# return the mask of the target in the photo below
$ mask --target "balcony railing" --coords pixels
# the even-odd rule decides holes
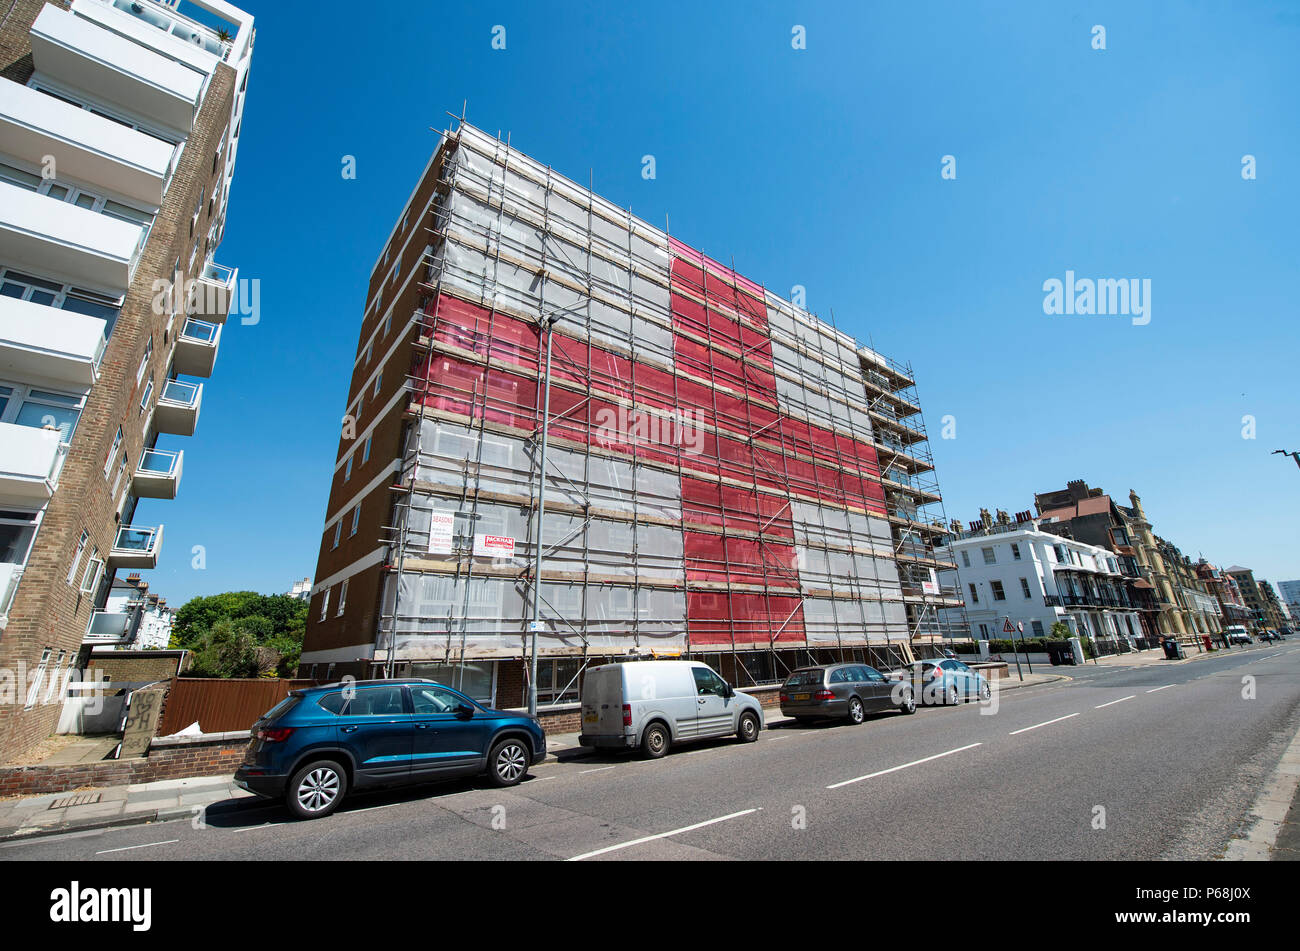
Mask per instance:
[[[1081,595],[1064,594],[1060,595],[1044,595],[1045,606],[1052,607],[1104,607],[1134,610],[1135,606],[1123,599],[1112,596],[1085,594]]]
[[[94,611],[91,616],[84,639],[84,643],[105,644],[128,644],[136,637],[142,618],[142,613],[139,609],[125,613],[104,611]]]
[[[155,568],[160,553],[163,536],[163,526],[151,527],[124,526],[119,529],[112,549],[109,555],[110,564],[116,568]]]
[[[24,569],[23,565],[0,563],[0,620],[7,620]]]

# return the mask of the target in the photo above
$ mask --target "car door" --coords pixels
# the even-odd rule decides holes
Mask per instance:
[[[337,729],[340,740],[352,752],[356,762],[357,785],[403,781],[409,778],[413,751],[414,728],[407,704],[404,687],[399,684],[348,688],[343,691],[345,703]]]
[[[412,706],[413,736],[412,778],[429,776],[476,772],[487,752],[485,746],[490,738],[491,724],[476,705],[460,694],[448,688],[433,684],[412,684],[409,689]]]
[[[892,705],[891,689],[892,685],[880,672],[869,666],[864,665],[857,668],[863,682],[862,687],[864,702],[868,709],[877,710],[889,709]]]
[[[735,732],[736,727],[734,713],[735,706],[732,698],[728,696],[732,691],[721,677],[707,667],[692,667],[697,694],[696,730],[694,735],[702,737],[723,735]]]
[[[949,660],[948,663],[956,679],[959,695],[965,699],[973,699],[979,696],[978,681],[974,671],[962,662],[955,660]]]

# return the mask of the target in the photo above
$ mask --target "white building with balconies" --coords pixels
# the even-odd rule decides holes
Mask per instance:
[[[1038,530],[1037,520],[1015,523],[973,524],[969,530],[950,538],[943,551],[959,568],[939,573],[942,585],[960,585],[972,640],[1011,639],[1003,630],[1008,618],[1014,627],[1023,622],[1025,638],[1050,637],[1054,623],[1065,623],[1074,637],[1130,642],[1143,634],[1138,615],[1127,599],[1116,555],[1103,548]]]

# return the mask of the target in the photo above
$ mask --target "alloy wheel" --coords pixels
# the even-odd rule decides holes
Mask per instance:
[[[296,792],[297,800],[304,810],[311,813],[321,812],[332,805],[339,795],[339,777],[335,771],[326,767],[321,767],[311,771],[300,783]]]

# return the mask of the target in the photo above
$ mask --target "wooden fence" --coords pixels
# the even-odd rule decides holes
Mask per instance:
[[[197,722],[204,733],[217,733],[249,729],[255,721],[281,701],[291,690],[311,686],[314,680],[173,678],[168,691],[162,716],[156,736],[168,736],[181,731]]]

